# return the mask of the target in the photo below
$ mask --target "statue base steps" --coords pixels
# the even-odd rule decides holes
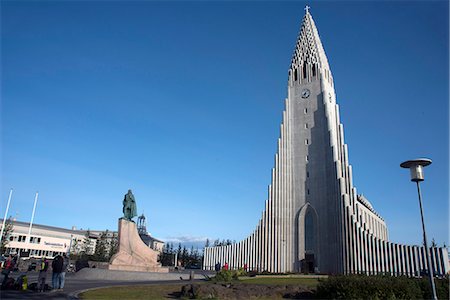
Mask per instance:
[[[111,270],[129,271],[142,272],[151,272],[168,273],[169,269],[165,267],[158,267],[160,266],[155,267],[147,266],[149,267],[144,266],[128,265],[121,265],[115,264],[117,265],[110,265],[108,269]]]

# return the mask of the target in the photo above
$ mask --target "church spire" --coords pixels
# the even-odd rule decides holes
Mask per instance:
[[[292,57],[289,75],[290,82],[300,81],[300,83],[309,82],[322,75],[328,76],[330,72],[327,58],[324,50],[314,21],[310,13],[310,7],[306,5],[305,12],[297,41],[295,50]]]

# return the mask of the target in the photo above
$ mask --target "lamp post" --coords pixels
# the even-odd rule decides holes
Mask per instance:
[[[410,169],[411,181],[416,182],[418,194],[420,210],[422,224],[423,234],[423,240],[426,253],[427,262],[429,279],[433,295],[433,299],[437,300],[436,290],[433,277],[433,267],[431,266],[431,262],[430,251],[427,245],[426,233],[424,219],[422,205],[422,199],[420,187],[420,182],[424,180],[424,175],[423,168],[431,164],[433,160],[425,158],[417,158],[419,159],[409,160],[404,162],[399,165],[403,168]]]

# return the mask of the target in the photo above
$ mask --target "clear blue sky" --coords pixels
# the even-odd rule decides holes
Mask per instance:
[[[420,217],[416,191],[407,171],[398,167],[403,160],[423,156],[433,158],[433,164],[426,169],[426,180],[423,185],[425,215],[429,237],[448,244],[449,142],[448,119],[449,42],[447,1],[321,2],[248,2],[61,1],[2,1],[1,106],[1,168],[0,213],[3,217],[9,188],[15,188],[10,213],[23,221],[30,220],[35,190],[40,194],[34,222],[56,226],[115,230],[121,213],[123,196],[130,187],[136,196],[139,214],[144,210],[151,234],[163,239],[244,238],[255,228],[264,207],[287,88],[287,72],[306,3],[310,5],[335,79],[335,86],[356,186],[387,221],[391,241],[421,244]]]

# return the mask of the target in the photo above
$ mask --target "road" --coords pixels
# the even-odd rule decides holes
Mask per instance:
[[[140,280],[134,281],[130,280],[126,281],[112,280],[88,280],[81,278],[73,274],[67,274],[65,284],[64,291],[60,292],[46,292],[40,293],[32,291],[22,291],[4,290],[0,291],[0,299],[50,299],[54,300],[58,299],[77,299],[76,295],[83,290],[99,287],[144,284],[155,285],[170,284],[185,283],[189,282],[189,271],[176,273],[187,279],[183,280],[148,280],[144,281]],[[37,282],[38,272],[28,272],[28,283]],[[23,273],[13,272],[10,277],[16,278]],[[194,270],[198,273],[210,275],[212,272],[204,272],[200,270]],[[51,274],[48,274],[47,279],[47,283],[51,285]],[[199,281],[197,278],[195,281]]]

